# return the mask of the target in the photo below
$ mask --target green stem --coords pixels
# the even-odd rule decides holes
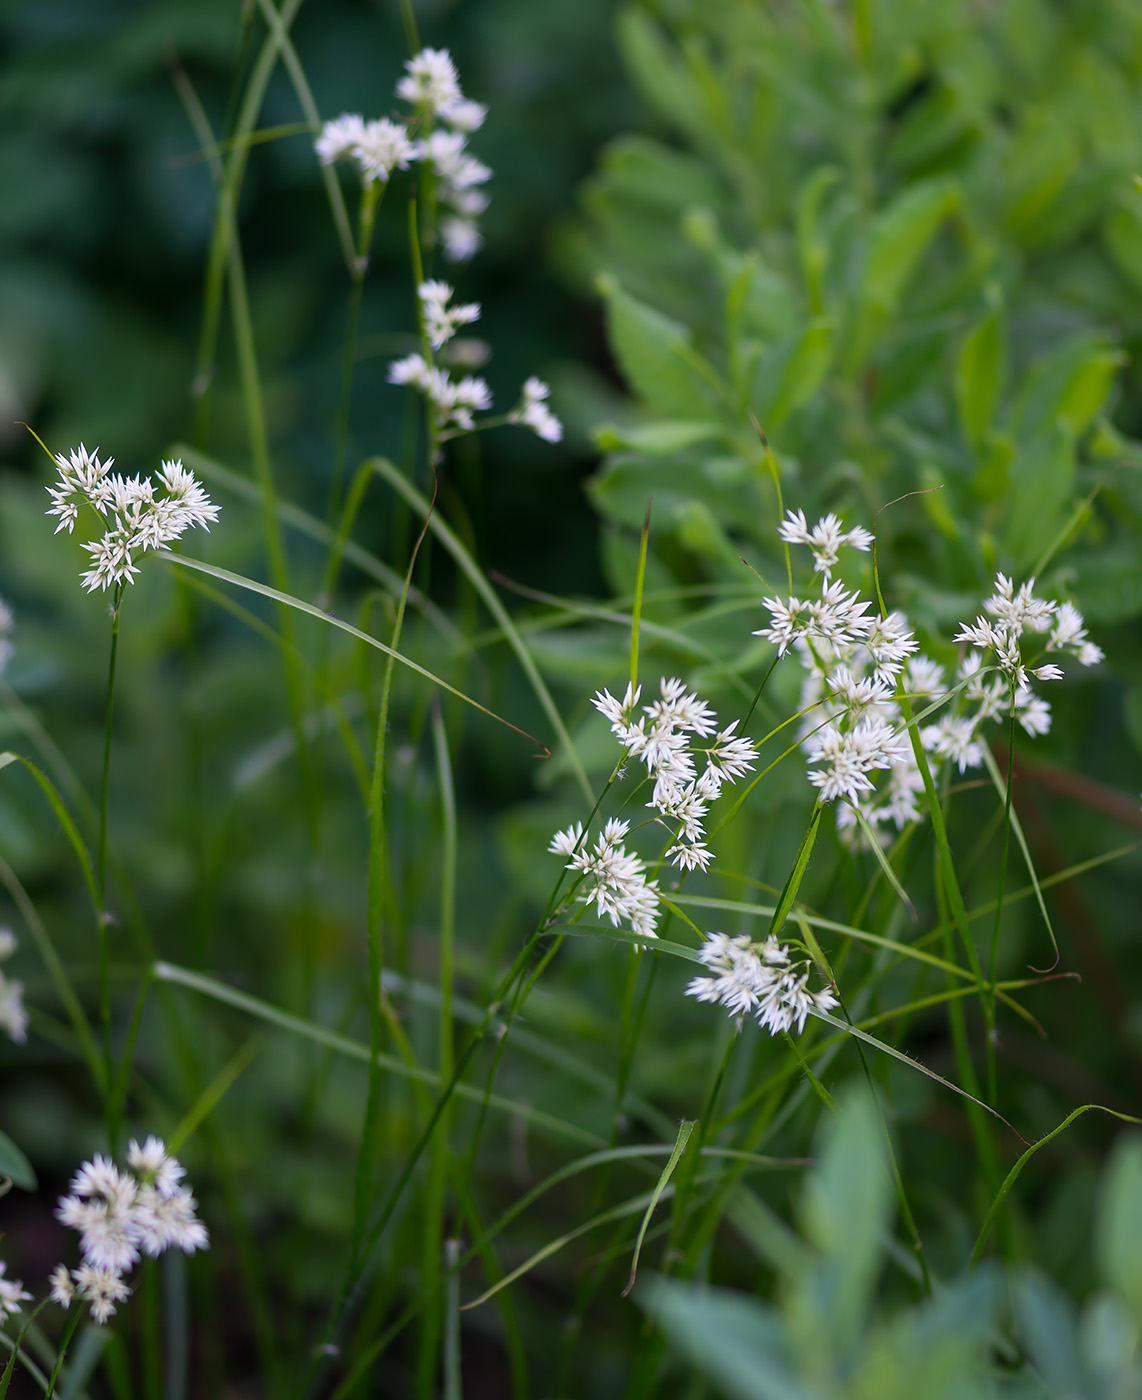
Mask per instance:
[[[114,1070],[111,1040],[111,1023],[106,872],[110,772],[114,699],[119,633],[120,610],[125,585],[121,582],[116,585],[112,613],[112,628],[106,699],[106,710],[98,836],[97,875],[99,906],[97,913],[97,929],[99,972],[100,1010],[107,1086],[113,1084]],[[109,1149],[114,1150],[114,1143],[109,1139],[114,1124],[110,1097],[107,1104],[108,1114]]]
[[[1005,796],[1001,860],[990,953],[989,974],[989,994],[985,1005],[988,1039],[994,1046],[996,1019],[996,991],[999,939],[1002,918],[1010,839],[1014,760],[1015,724],[1016,716],[1014,683],[1011,684],[1008,727],[1007,778]],[[988,1101],[995,1106],[998,1086],[994,1052],[988,1059]]]

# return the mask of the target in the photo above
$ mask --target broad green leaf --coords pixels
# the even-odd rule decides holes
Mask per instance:
[[[1081,434],[1104,404],[1118,369],[1124,362],[1123,353],[1100,336],[1083,336],[1038,361],[1022,382],[1010,428],[1019,441],[1028,442],[1045,429],[1063,421],[1074,435]]]
[[[684,130],[702,126],[701,115],[704,102],[701,90],[677,52],[645,12],[632,7],[620,11],[616,21],[616,37],[618,48],[627,69],[644,99],[669,123]]]
[[[977,449],[993,421],[1002,390],[1006,367],[1006,336],[1002,313],[996,307],[965,336],[957,358],[954,388],[961,429],[967,441]]]
[[[1035,118],[1029,121],[1007,150],[1004,189],[1007,196],[1003,222],[1008,234],[1024,246],[1038,243],[1042,223],[1047,213],[1062,194],[1082,158],[1082,147],[1076,135],[1060,120]]]
[[[849,1326],[856,1327],[877,1268],[883,1232],[888,1220],[892,1190],[885,1139],[876,1109],[867,1092],[855,1088],[842,1102],[837,1118],[822,1121],[824,1147],[817,1166],[808,1174],[800,1204],[800,1217],[805,1236],[834,1267],[832,1276],[836,1291],[833,1303]]]
[[[894,309],[923,254],[945,220],[959,206],[961,195],[959,183],[954,178],[941,176],[923,180],[909,186],[886,204],[873,223],[864,280],[864,298],[876,309],[887,313]]]
[[[622,371],[634,391],[652,408],[666,417],[705,420],[717,405],[716,377],[692,347],[688,330],[680,323],[623,291],[613,279],[604,279],[601,289],[606,298],[610,341]]]
[[[7,1134],[0,1132],[0,1176],[10,1179],[13,1184],[23,1190],[34,1191],[39,1188],[33,1168],[27,1158]]]
[[[1025,570],[1032,566],[1057,533],[1074,488],[1076,467],[1073,437],[1061,427],[1054,427],[1043,433],[1028,446],[1019,451],[1010,466],[1009,508],[1004,538],[1005,548],[1013,557],[1019,569]]]
[[[1074,564],[1073,587],[1076,601],[1089,622],[1113,625],[1142,614],[1142,559],[1136,546],[1126,543],[1095,552],[1084,553]]]
[[[717,439],[723,435],[722,425],[712,421],[685,421],[668,420],[637,427],[626,428],[610,424],[601,425],[595,432],[595,443],[602,452],[609,452],[627,448],[649,456],[666,455]]]
[[[773,1313],[753,1299],[732,1292],[658,1278],[636,1296],[662,1330],[670,1345],[683,1353],[721,1392],[735,1400],[810,1400],[810,1394],[797,1378],[781,1325]]]
[[[806,295],[815,315],[823,310],[822,286],[829,259],[829,242],[817,229],[821,207],[828,192],[840,180],[841,172],[834,166],[820,166],[808,176],[798,196],[796,216],[797,248]]]
[[[1029,1271],[1014,1281],[1012,1297],[1021,1343],[1039,1374],[1048,1380],[1052,1394],[1080,1396],[1089,1393],[1082,1360],[1073,1306],[1068,1298],[1049,1280],[1035,1272]]]
[[[754,399],[754,410],[766,433],[775,432],[791,413],[815,393],[828,371],[832,358],[834,323],[831,319],[822,317],[811,321],[799,335],[774,348],[762,359],[757,378]]]
[[[1129,191],[1104,224],[1103,236],[1106,247],[1119,270],[1138,288],[1142,288],[1142,202],[1134,191]]]
[[[1142,1326],[1142,1135],[1132,1131],[1118,1139],[1105,1174],[1096,1227],[1096,1251],[1103,1278],[1119,1295],[1130,1309],[1136,1321]]]

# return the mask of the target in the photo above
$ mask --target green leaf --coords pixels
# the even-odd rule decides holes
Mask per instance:
[[[681,1351],[720,1391],[736,1400],[809,1400],[809,1394],[796,1377],[780,1323],[771,1311],[752,1299],[724,1290],[684,1284],[659,1277],[637,1297],[665,1334],[671,1346]]]
[[[830,1286],[829,1312],[839,1326],[855,1331],[863,1315],[880,1256],[882,1236],[888,1221],[892,1190],[884,1132],[874,1104],[866,1090],[854,1088],[843,1100],[837,1118],[823,1120],[824,1148],[819,1162],[807,1178],[799,1207],[803,1232],[832,1266],[828,1274]]]
[[[600,426],[595,433],[596,446],[602,451],[609,452],[627,448],[651,456],[671,454],[722,437],[723,430],[720,424],[710,421],[684,421],[668,420],[630,428],[607,424]]]
[[[7,1177],[15,1186],[27,1191],[34,1191],[39,1188],[33,1168],[26,1157],[6,1133],[0,1132],[0,1177]]]
[[[1075,486],[1076,467],[1074,441],[1070,433],[1059,425],[1043,433],[1028,446],[1019,450],[1010,466],[1010,500],[1004,544],[1020,569],[1025,571],[1032,566],[1057,533]]]
[[[1089,622],[1104,624],[1117,624],[1142,614],[1142,559],[1135,545],[1125,544],[1094,552],[1090,552],[1077,559],[1074,565],[1074,592],[1076,601]]]
[[[619,51],[630,75],[645,101],[671,125],[685,129],[701,125],[700,115],[703,104],[701,90],[674,49],[663,36],[661,31],[643,11],[632,7],[621,11],[616,20],[616,38]]]
[[[1088,1395],[1088,1380],[1084,1372],[1073,1306],[1065,1294],[1046,1278],[1030,1271],[1014,1281],[1012,1296],[1022,1343],[1038,1373],[1049,1380],[1052,1395]]]
[[[1142,1135],[1132,1132],[1118,1139],[1105,1175],[1096,1228],[1096,1251],[1103,1279],[1122,1297],[1138,1323],[1142,1326]]]
[[[623,374],[634,391],[663,417],[706,420],[717,404],[716,377],[693,348],[686,327],[622,290],[613,279],[604,279],[601,289],[606,299],[610,340]]]
[[[1044,430],[1062,421],[1074,436],[1081,434],[1104,404],[1118,370],[1125,361],[1123,353],[1100,336],[1083,336],[1038,361],[1026,377],[1021,387],[1011,425],[1014,436],[1028,442]]]
[[[889,313],[894,310],[921,257],[945,220],[960,205],[961,193],[959,183],[954,178],[941,176],[923,180],[909,186],[888,203],[873,222],[864,280],[864,294],[866,301],[879,311]]]
[[[1002,389],[1006,365],[1006,336],[1002,314],[998,308],[993,310],[964,337],[957,360],[954,389],[961,429],[966,440],[977,449],[992,424]]]
[[[755,412],[767,433],[775,432],[792,412],[815,393],[827,373],[832,360],[834,321],[823,317],[811,321],[799,335],[773,348],[763,359],[759,368],[754,399]]]

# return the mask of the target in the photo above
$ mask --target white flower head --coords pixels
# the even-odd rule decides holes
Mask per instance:
[[[4,1030],[15,1043],[24,1044],[27,1039],[28,1015],[23,1002],[23,983],[0,973],[0,1029]]]
[[[386,183],[395,169],[404,170],[417,155],[417,145],[411,139],[405,125],[385,117],[366,123],[355,143],[353,151],[364,181]]]
[[[72,1275],[80,1298],[89,1303],[92,1319],[100,1326],[104,1325],[116,1311],[116,1305],[130,1296],[130,1289],[117,1271],[84,1262]]]
[[[821,518],[810,531],[803,510],[788,512],[778,531],[780,538],[787,543],[807,545],[813,553],[815,570],[828,574],[838,561],[840,547],[848,546],[868,552],[873,540],[871,533],[859,526],[846,531],[835,514],[830,513]]]
[[[140,1180],[154,1187],[164,1199],[174,1196],[180,1190],[179,1183],[186,1171],[177,1160],[167,1154],[163,1141],[151,1134],[141,1146],[134,1138],[128,1144],[128,1164]]]
[[[30,1300],[32,1295],[23,1290],[23,1285],[21,1281],[7,1279],[5,1275],[7,1266],[6,1261],[0,1261],[0,1324],[6,1321],[10,1315],[21,1311],[21,1302]]]
[[[364,135],[365,123],[361,115],[347,113],[324,123],[315,143],[315,148],[321,164],[330,165],[340,160],[355,156],[358,147]]]
[[[81,503],[91,506],[102,525],[103,535],[82,545],[91,557],[89,569],[81,575],[82,585],[90,591],[128,583],[137,575],[136,554],[174,542],[190,527],[208,528],[219,513],[193,474],[179,461],[163,461],[157,478],[129,477],[110,473],[113,458],[104,463],[82,445],[68,456],[56,456],[59,485],[47,488],[53,503],[47,513],[61,519],[55,530],[73,530]]]
[[[509,416],[510,420],[530,428],[542,439],[551,443],[558,443],[563,437],[563,424],[549,409],[546,402],[550,393],[548,385],[533,375],[524,382],[520,402]]]
[[[443,242],[445,256],[449,262],[458,263],[470,261],[483,246],[484,240],[474,219],[467,217],[452,216],[445,218],[441,221],[440,231]]]
[[[482,126],[487,116],[488,108],[481,103],[467,99],[461,98],[448,104],[439,110],[440,119],[456,130],[469,135]]]
[[[420,284],[418,291],[426,332],[434,350],[438,351],[454,337],[460,326],[474,323],[480,317],[480,306],[476,303],[451,305],[455,290],[448,284],[438,280],[428,280]]]
[[[50,1297],[52,1301],[65,1308],[69,1307],[75,1295],[75,1284],[66,1266],[62,1263],[56,1266],[49,1277],[50,1291]]]
[[[442,115],[463,101],[456,67],[448,51],[429,48],[425,48],[405,63],[405,75],[399,81],[396,88],[397,96],[410,104],[427,109],[432,115]]]

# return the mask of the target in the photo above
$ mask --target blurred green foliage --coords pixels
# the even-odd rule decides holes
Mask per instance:
[[[616,32],[645,120],[619,71],[603,0],[418,6],[423,41],[455,52],[467,92],[492,108],[473,148],[496,169],[485,254],[456,278],[496,353],[486,372],[502,403],[529,372],[549,374],[570,438],[558,454],[508,430],[459,447],[444,471],[438,509],[483,566],[565,599],[522,601],[512,613],[594,780],[605,781],[616,753],[586,695],[625,680],[636,531],[654,497],[642,674],[687,674],[727,719],[746,713],[771,652],[750,636],[763,592],[738,555],[778,578],[776,492],[753,417],[772,446],[786,506],[842,509],[857,524],[904,491],[942,487],[880,516],[882,580],[941,654],[998,567],[1026,572],[1066,532],[1044,588],[1075,597],[1110,656],[1104,688],[1060,685],[1047,760],[1020,755],[1018,806],[1040,874],[1052,876],[1131,839],[1142,746],[1137,370],[1142,321],[1142,21],[1131,3],[667,3],[622,10]],[[427,1168],[401,1200],[341,1362],[355,1364],[434,1278],[425,1245],[447,1228],[472,1239],[525,1202],[463,1276],[474,1291],[593,1219],[600,1223],[462,1320],[467,1394],[653,1395],[701,1382],[668,1369],[633,1303],[618,1303],[642,1200],[680,1117],[712,1106],[707,1147],[774,1158],[687,1159],[648,1234],[643,1265],[672,1271],[647,1304],[697,1369],[735,1395],[769,1394],[723,1368],[771,1345],[793,1368],[844,1371],[856,1355],[893,1395],[905,1355],[961,1381],[996,1338],[986,1276],[919,1307],[915,1261],[891,1237],[878,1125],[850,1110],[805,1186],[794,1184],[821,1111],[799,1056],[829,1085],[862,1072],[861,1060],[814,1025],[796,1053],[683,999],[679,966],[572,938],[508,1036],[481,1044],[452,1117],[449,1210],[434,1215]],[[114,1034],[124,1043],[141,969],[158,955],[295,1013],[324,1034],[306,1039],[174,985],[151,991],[131,1081],[131,1130],[169,1132],[231,1072],[236,1077],[184,1150],[215,1248],[188,1268],[194,1393],[294,1395],[341,1279],[367,1056],[367,781],[384,673],[375,653],[298,622],[308,776],[287,702],[280,617],[248,596],[197,592],[152,559],[125,602],[112,776]],[[265,573],[246,422],[227,333],[205,410],[193,387],[214,192],[171,75],[185,74],[218,134],[227,132],[264,32],[254,8],[226,0],[28,0],[3,10],[0,419],[26,418],[54,449],[97,443],[129,472],[185,441],[224,515],[195,552],[226,569]],[[548,896],[558,862],[543,854],[554,828],[586,815],[568,761],[531,686],[450,556],[425,549],[404,635],[409,654],[551,746],[542,760],[521,736],[444,702],[439,731],[430,689],[397,675],[387,764],[386,1047],[392,1056],[374,1184],[383,1197],[425,1129],[437,1070],[448,791],[458,800],[457,1037],[478,1021]],[[317,598],[348,285],[307,135],[253,148],[238,221],[296,593]],[[78,543],[47,534],[41,454],[22,431],[0,439],[0,593],[16,605],[11,699],[0,700],[0,745],[37,753],[91,835],[102,739],[107,600],[80,594]],[[1027,992],[1036,1023],[1001,1022],[1002,1106],[1026,1131],[1053,1128],[1081,1097],[1128,1109],[1142,1081],[1136,855],[1050,894],[1069,980]],[[1049,1385],[1054,1345],[1077,1376],[1102,1366],[1130,1330],[1108,1294],[1077,1318],[1047,1274],[1084,1299],[1096,1286],[1089,1239],[1097,1218],[1102,1283],[1136,1312],[1136,1148],[1101,1176],[1109,1128],[1084,1120],[1029,1171],[1005,1207],[1002,1251],[1017,1262],[1014,1334]],[[36,1016],[27,1048],[1,1047],[0,1123],[40,1174],[39,1207],[15,1192],[1,1206],[6,1252],[44,1273],[60,1254],[50,1199],[102,1130],[51,984],[24,945],[17,966]],[[960,1273],[989,1199],[959,1103],[901,1064],[874,1063],[936,1282]],[[412,343],[403,200],[386,202],[365,297],[348,461],[381,451],[408,465],[416,426],[383,366]],[[397,6],[309,1],[291,32],[321,114],[386,112],[407,47]],[[0,785],[0,854],[19,874],[89,1007],[97,997],[91,918],[66,843],[32,783],[7,771]],[[876,936],[906,940],[947,926],[930,884],[927,834],[901,854],[917,918],[881,889],[877,867],[822,832],[803,897],[833,915],[863,903]],[[722,839],[727,875],[687,887],[741,901],[785,877],[812,799],[794,759]],[[823,934],[858,1016],[891,1018],[883,1035],[952,1074],[946,1014],[892,1011],[943,983]],[[389,637],[415,515],[374,489],[332,608],[368,632]],[[433,1348],[456,1314],[435,1294],[356,1392],[431,1396]],[[968,897],[984,910],[997,885],[995,793],[955,792],[953,833]],[[1026,896],[1007,910],[1001,976],[1047,962],[1047,940]],[[145,1324],[133,1320],[107,1350],[111,1393],[127,1397]],[[297,97],[278,68],[259,126],[297,122]],[[597,422],[605,462],[589,487],[602,535],[578,490]],[[786,667],[759,708],[786,717],[797,691]],[[758,1291],[769,1303],[727,1302],[694,1280]],[[575,217],[569,193],[608,139]],[[613,363],[591,297],[599,274]],[[799,1199],[803,1240],[778,1223]]]

